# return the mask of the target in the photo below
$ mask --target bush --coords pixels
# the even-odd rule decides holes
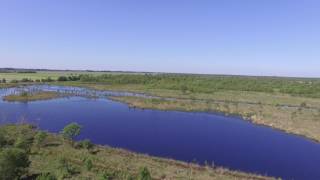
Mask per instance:
[[[76,81],[80,80],[80,76],[72,76],[74,75],[68,77],[69,82],[70,81]]]
[[[27,167],[29,167],[30,162],[28,159],[28,154],[24,150],[16,148],[5,148],[0,154],[0,179],[6,180],[13,179],[17,179],[27,172]]]
[[[41,147],[47,136],[48,136],[46,132],[40,131],[38,132],[37,133],[34,138],[34,141],[36,145],[40,147],[40,145]]]
[[[42,82],[53,82],[54,80],[50,77],[48,77],[44,79],[41,79]]]
[[[38,180],[56,180],[56,177],[53,175],[49,173],[44,173],[40,175],[35,179]]]
[[[33,82],[33,80],[26,78],[24,78],[20,81],[23,82]]]
[[[18,83],[20,81],[16,80],[11,80],[10,83]]]
[[[151,180],[151,178],[152,180],[151,175],[149,171],[145,166],[144,168],[140,169],[138,180]]]
[[[77,147],[87,149],[88,150],[94,147],[94,146],[93,142],[92,144],[90,140],[86,139],[77,143]]]
[[[68,81],[68,78],[65,76],[60,76],[59,78],[58,76],[58,81]]]
[[[0,129],[0,148],[4,147],[7,143],[7,141],[5,135],[5,131],[2,129]]]
[[[86,159],[85,162],[85,166],[88,171],[89,171],[93,168],[93,164],[91,160],[92,159]]]
[[[27,136],[21,135],[16,139],[16,140],[14,144],[14,147],[22,149],[28,152],[30,150],[32,143],[33,139],[30,139],[32,138]]]
[[[307,107],[307,103],[306,102],[302,102],[300,105],[301,108],[306,108]]]
[[[106,172],[103,172],[100,176],[99,180],[111,180],[115,178],[115,173],[104,171]]]
[[[70,165],[64,157],[60,157],[58,160],[58,179],[64,179],[70,177],[78,172],[75,167],[74,168],[71,164]]]

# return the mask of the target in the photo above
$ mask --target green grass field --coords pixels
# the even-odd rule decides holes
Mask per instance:
[[[82,75],[86,74],[87,75],[97,76],[105,74],[119,75],[122,74],[136,74],[134,75],[142,74],[146,74],[142,72],[103,72],[83,71],[33,71],[37,73],[33,73],[15,72],[17,71],[9,72],[1,72],[0,70],[0,80],[5,79],[9,82],[13,80],[21,80],[25,78],[33,80],[39,80],[44,79],[49,77],[55,80],[56,80],[61,76],[67,76],[76,75],[74,76]]]
[[[55,80],[59,78],[57,77],[64,76],[77,75],[84,74],[99,75],[103,73],[95,72],[77,71],[37,71],[37,73],[15,73],[17,72],[11,73],[0,73],[0,79],[5,79],[9,82],[13,80],[21,80],[25,78],[33,80],[39,80],[50,77],[51,78]]]

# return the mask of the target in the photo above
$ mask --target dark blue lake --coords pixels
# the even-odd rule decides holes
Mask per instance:
[[[79,139],[89,138],[94,143],[127,149],[136,152],[190,162],[195,161],[202,164],[206,161],[210,164],[226,167],[234,170],[238,170],[288,179],[320,180],[320,144],[295,135],[291,135],[269,128],[252,124],[238,117],[226,116],[219,114],[195,113],[134,109],[130,108],[125,104],[102,98],[98,99],[90,99],[78,97],[51,100],[23,103],[11,103],[0,101],[0,123],[9,123],[23,120],[37,124],[42,129],[52,132],[59,132],[67,123],[76,122],[82,125],[83,129]]]

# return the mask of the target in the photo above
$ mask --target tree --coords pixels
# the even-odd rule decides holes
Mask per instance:
[[[138,180],[151,180],[151,178],[152,180],[151,175],[147,167],[143,167],[145,168],[140,169]]]
[[[42,146],[43,143],[47,136],[48,136],[46,132],[41,131],[37,132],[37,133],[34,138],[36,138],[34,140],[35,144],[39,147]]]
[[[27,172],[27,167],[29,167],[30,163],[29,159],[28,158],[28,154],[24,150],[17,148],[4,148],[0,154],[0,179],[6,180],[17,179]]]
[[[64,128],[61,133],[65,139],[67,139],[71,141],[72,139],[73,141],[73,138],[79,135],[81,130],[81,126],[79,124],[75,123],[72,123],[68,125],[64,127]]]

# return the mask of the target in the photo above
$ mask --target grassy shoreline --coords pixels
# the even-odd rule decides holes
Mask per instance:
[[[165,110],[191,111],[212,112],[221,112],[227,114],[233,114],[241,116],[253,123],[266,126],[284,131],[289,133],[298,135],[320,142],[320,98],[313,98],[293,96],[288,94],[276,93],[251,92],[243,91],[218,91],[209,94],[203,93],[182,92],[177,90],[159,89],[150,88],[143,85],[134,85],[130,84],[120,85],[114,85],[99,83],[94,83],[72,82],[53,82],[48,84],[55,85],[82,87],[97,90],[130,91],[128,92],[142,93],[165,98],[175,98],[177,99],[172,101],[158,100],[151,100],[127,97],[113,98],[136,107]]]
[[[290,123],[287,116],[289,111],[295,112],[300,108],[294,107],[288,108],[272,106],[268,105],[260,105],[260,110],[256,111],[251,104],[244,105],[225,103],[214,103],[198,102],[191,100],[171,100],[171,101],[159,99],[147,99],[139,97],[110,97],[110,99],[124,103],[128,104],[130,107],[134,107],[146,109],[169,110],[183,111],[190,112],[216,112],[223,113],[227,115],[235,115],[240,116],[249,121],[255,124],[261,125],[269,127],[286,132],[286,133],[298,135],[318,142],[320,141],[320,137],[318,133],[318,129],[319,125],[318,122],[314,123],[307,122],[303,121],[302,123],[290,124],[290,126],[285,123]],[[295,118],[304,117],[308,117],[307,114],[315,109],[301,108],[300,113],[302,114],[297,114]],[[282,121],[278,121],[277,117],[283,117]],[[299,126],[303,123],[307,123],[308,126]],[[309,128],[307,129],[304,128],[309,126]],[[276,115],[273,114],[277,111]]]
[[[256,124],[263,125],[289,133],[298,135],[320,142],[320,98],[313,98],[294,96],[286,94],[278,93],[248,92],[249,91],[218,91],[209,94],[205,93],[201,93],[183,92],[175,90],[161,89],[156,89],[140,85],[124,84],[126,85],[113,85],[101,83],[88,83],[67,81],[69,82],[53,82],[48,84],[55,85],[81,87],[97,90],[130,91],[128,92],[142,93],[165,98],[175,98],[178,100],[168,102],[164,101],[160,103],[155,101],[153,102],[142,99],[132,98],[126,97],[118,99],[126,103],[131,104],[137,107],[155,109],[184,111],[219,112],[227,114],[234,114],[239,115],[247,119]],[[166,107],[159,107],[161,106],[168,106]]]
[[[26,92],[18,95],[12,95],[4,96],[3,99],[4,101],[13,102],[25,102],[34,101],[47,100],[54,99],[62,97],[64,97],[65,96],[59,93],[55,92],[40,91],[42,92],[38,92],[31,94]]]
[[[60,163],[59,159],[63,158],[76,173],[69,175],[68,179],[98,179],[102,173],[107,173],[114,178],[111,179],[126,179],[130,177],[134,179],[138,176],[139,169],[142,167],[148,168],[151,174],[152,179],[200,179],[207,180],[211,179],[242,180],[247,179],[258,180],[273,179],[273,178],[246,173],[228,170],[220,167],[202,166],[195,164],[162,158],[154,157],[136,153],[121,149],[103,146],[95,145],[89,150],[72,146],[60,136],[55,134],[48,134],[41,146],[31,143],[29,159],[31,163],[27,174],[29,177],[45,173],[57,175],[61,173],[58,169],[60,168],[59,163]],[[0,132],[5,135],[6,141],[15,144],[22,137],[27,137],[32,140],[39,131],[33,128],[29,125],[4,125],[0,127]],[[90,169],[86,169],[86,160],[89,158],[92,164]]]
[[[65,85],[83,87],[98,90],[103,90],[126,91],[138,93],[143,93],[160,97],[169,98],[177,98],[177,100],[168,102],[164,100],[156,101],[158,100],[149,101],[146,99],[133,97],[133,98],[128,97],[114,98],[125,103],[138,107],[143,108],[166,110],[175,110],[182,111],[221,112],[227,114],[232,114],[239,115],[252,122],[253,123],[266,126],[289,133],[305,137],[315,141],[320,142],[320,98],[313,98],[294,96],[288,94],[276,93],[251,92],[245,91],[218,91],[210,94],[202,93],[183,92],[175,90],[159,89],[149,88],[142,85],[132,85],[128,84],[124,85],[115,85],[91,83],[67,82],[65,83],[53,83],[56,85]]]

